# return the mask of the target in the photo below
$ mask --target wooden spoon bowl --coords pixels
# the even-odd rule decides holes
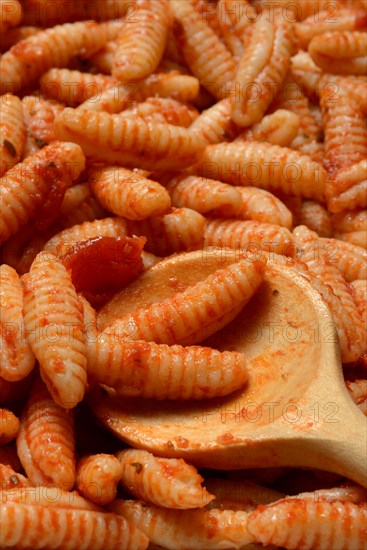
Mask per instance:
[[[223,398],[200,401],[161,401],[119,397],[102,389],[91,393],[90,402],[94,413],[117,436],[135,447],[149,450],[158,456],[181,457],[200,467],[227,469],[284,466],[311,467],[336,472],[367,487],[366,419],[353,402],[345,387],[341,366],[339,346],[331,313],[319,294],[304,278],[288,267],[269,261],[266,270],[265,280],[256,294],[235,320],[201,344],[224,350],[243,351],[248,358],[249,381],[241,390]],[[102,328],[128,312],[162,299],[203,279],[215,270],[238,259],[235,252],[226,251],[225,257],[219,252],[205,255],[203,251],[180,254],[156,264],[118,295],[100,312],[98,320]]]

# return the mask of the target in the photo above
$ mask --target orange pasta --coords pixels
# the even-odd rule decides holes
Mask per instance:
[[[304,200],[301,204],[297,217],[297,224],[301,225],[305,225],[311,230],[316,232],[321,237],[332,237],[332,231],[330,215],[323,205],[315,201],[309,200]]]
[[[172,179],[166,186],[171,196],[173,206],[190,208],[204,214],[205,213],[220,216],[232,216],[236,214],[240,208],[241,202],[241,196],[237,189],[232,186],[213,180],[208,179],[195,176],[190,176],[186,177],[183,176]]]
[[[42,74],[52,67],[66,67],[74,56],[80,54],[86,58],[94,53],[107,42],[107,28],[92,21],[63,25],[42,31],[16,44],[7,52],[0,59],[1,93],[10,92],[17,92],[27,85],[35,84]]]
[[[122,550],[145,550],[148,546],[148,538],[137,528],[133,526],[122,518],[115,515],[84,510],[62,509],[14,503],[7,503],[2,506],[2,512],[0,518],[0,545],[5,546],[16,546],[20,545],[26,548],[45,548],[50,547],[62,549],[66,545],[72,548],[80,548],[91,540],[94,550],[104,550],[108,548],[118,548]],[[56,526],[50,530],[50,525]],[[27,528],[32,524],[32,529]]]
[[[184,166],[193,162],[204,147],[201,137],[189,129],[171,125],[152,122],[146,122],[140,118],[121,117],[102,112],[95,112],[84,110],[66,108],[58,116],[55,123],[55,132],[60,139],[65,140],[71,139],[78,142],[87,156],[91,156],[105,162],[116,163],[136,167],[160,169],[176,168],[178,164]]]
[[[230,220],[212,219],[207,222],[204,235],[206,246],[216,246],[232,248],[244,254],[249,253],[254,253],[260,255],[262,250],[277,254],[288,255],[292,255],[293,251],[293,238],[290,232],[286,227],[254,221],[242,221]]]
[[[0,163],[0,178],[8,170],[18,163],[21,158],[25,141],[25,129],[24,125],[22,104],[19,98],[11,94],[7,94],[1,97],[0,104],[1,113],[0,128],[1,160]]]
[[[355,32],[346,31],[342,32],[328,32],[315,36],[311,41],[308,48],[309,53],[315,62],[324,70],[332,73],[343,74],[365,75],[367,70],[367,37],[366,33],[354,31]]]
[[[237,132],[236,127],[231,118],[231,106],[228,99],[221,100],[208,109],[203,111],[191,125],[191,129],[200,134],[207,144],[218,143],[234,138]]]
[[[339,547],[362,548],[365,535],[365,526],[367,519],[367,510],[366,505],[358,505],[350,503],[339,503],[315,502],[293,498],[295,499],[284,500],[258,509],[249,516],[247,522],[247,529],[255,539],[264,544],[273,544],[291,549],[301,548],[310,549],[316,545],[320,547],[335,548]]]
[[[117,453],[118,458],[121,464],[122,473],[121,482],[125,488],[137,498],[146,502],[167,508],[185,509],[192,508],[201,508],[213,500],[214,496],[209,494],[201,485],[203,479],[194,467],[188,464],[182,459],[164,459],[156,457],[146,451],[131,449]]]
[[[25,291],[24,300],[24,316],[28,341],[40,365],[40,373],[56,403],[65,408],[73,408],[83,399],[86,383],[86,351],[83,332],[83,314],[82,307],[71,280],[70,274],[54,255],[47,253],[40,253],[35,259],[29,273],[23,276],[23,282]]]
[[[56,115],[63,110],[64,105],[58,102],[44,99],[36,96],[25,96],[22,100],[24,112],[24,116],[27,132],[27,138],[31,140],[33,144],[40,148],[51,142],[56,140],[53,125]]]
[[[259,121],[265,113],[286,75],[288,68],[292,51],[291,24],[278,15],[273,24],[265,17],[260,18],[254,25],[249,45],[242,57],[237,70],[236,79],[238,90],[231,98],[232,108],[232,118],[238,126],[246,127]]]
[[[16,233],[19,229],[44,211],[43,214],[50,215],[46,208],[51,209],[61,201],[65,191],[79,175],[85,166],[85,159],[80,147],[75,144],[55,142],[13,167],[1,178],[0,187],[0,199],[2,206],[2,215],[0,225],[0,242],[3,242]]]
[[[115,54],[112,70],[112,75],[122,82],[132,80],[143,78],[155,71],[163,54],[168,30],[169,20],[168,4],[166,0],[137,0],[137,2],[131,5],[127,15],[127,19],[117,39],[117,48]]]
[[[332,98],[328,89],[326,88],[321,91],[320,103],[322,108],[324,126],[325,142],[325,153],[324,166],[333,178],[337,171],[349,168],[358,163],[366,160],[367,152],[367,131],[364,116],[358,102],[351,97],[348,89],[341,82],[338,86],[338,90]],[[349,140],[344,140],[347,133]]]
[[[121,515],[144,532],[153,543],[177,550],[184,550],[191,547],[200,550],[214,550],[221,547],[226,548],[240,548],[254,541],[245,526],[248,514],[242,511],[218,510],[208,510],[204,509],[194,510],[169,510],[152,505],[147,505],[139,501],[127,501],[117,500],[109,507],[113,512]]]
[[[266,141],[273,144],[286,147],[291,146],[291,144],[296,137],[298,132],[300,123],[298,115],[282,108],[266,116],[260,121],[247,130],[241,133],[236,140],[251,141]]]
[[[131,220],[141,220],[153,216],[162,214],[170,208],[171,204],[170,196],[163,186],[156,182],[146,178],[136,172],[115,166],[109,166],[111,167],[93,168],[89,171],[89,178],[92,190],[99,202],[102,206],[115,214]]]
[[[356,279],[367,279],[367,252],[362,248],[346,242],[331,238],[322,238],[320,241],[322,254],[332,263],[336,265],[347,281],[350,282]]]
[[[201,244],[203,240],[205,222],[205,218],[197,212],[188,208],[173,208],[168,213],[160,216],[153,216],[145,220],[139,221],[127,221],[127,227],[129,234],[134,235],[145,236],[147,239],[146,247],[147,251],[159,256],[169,255],[171,253],[198,248]]]
[[[122,472],[122,468],[118,459],[112,455],[103,454],[99,454],[82,458],[78,463],[77,467],[76,482],[76,486],[79,492],[87,499],[99,505],[106,505],[111,503],[116,498],[117,490],[117,485],[121,478]]]
[[[71,22],[86,19],[92,19],[98,21],[120,18],[126,15],[127,10],[132,0],[93,0],[93,2],[64,2],[64,0],[55,0],[51,3],[46,0],[22,0],[22,3],[24,15],[23,20],[25,24],[32,25],[36,24],[47,27],[63,23]]]
[[[353,210],[356,208],[367,208],[367,183],[366,178],[367,160],[363,159],[350,166],[336,172],[328,181],[326,187],[326,194],[328,202],[328,208],[330,212],[335,213],[341,212],[344,210]],[[353,154],[356,158],[361,158],[363,151],[355,150]]]
[[[17,381],[26,377],[33,369],[35,362],[35,358],[25,338],[25,328],[23,316],[23,290],[21,282],[15,270],[6,264],[0,265],[0,305],[1,325],[0,374],[5,380],[12,381]]]
[[[45,73],[40,80],[40,88],[42,93],[47,97],[63,103],[69,106],[74,107],[94,96],[99,95],[109,86],[116,84],[116,80],[106,75],[85,73],[78,71],[73,71],[66,69],[60,69],[54,68]]]
[[[166,122],[173,125],[189,127],[197,117],[197,110],[174,99],[170,98],[162,98],[154,97],[152,98],[148,98],[145,102],[133,104],[133,106],[124,110],[121,114],[121,116],[138,116],[143,118],[146,120],[154,120],[162,123]]]
[[[242,203],[240,209],[236,212],[235,217],[239,219],[248,220],[252,220],[268,224],[275,224],[290,229],[293,223],[292,214],[283,202],[271,193],[263,189],[259,189],[254,187],[236,187],[241,196]]]
[[[184,345],[195,344],[219,330],[216,321],[223,319],[225,314],[230,312],[247,302],[256,291],[262,280],[267,259],[263,257],[257,258],[251,256],[230,266],[216,271],[206,279],[176,294],[172,297],[138,310],[118,320],[104,331],[108,334],[114,335],[121,340],[143,340],[170,345],[176,343]],[[210,314],[208,314],[208,307],[210,303]],[[205,325],[205,337],[203,329]]]
[[[2,504],[7,503],[14,503],[25,504],[29,506],[55,507],[61,509],[74,509],[94,511],[102,511],[99,507],[79,495],[77,491],[67,491],[49,484],[42,485],[40,484],[32,485],[27,478],[17,473],[16,476],[18,483],[10,485],[9,490],[0,490],[0,501]]]
[[[0,412],[0,445],[4,445],[13,440],[17,436],[19,428],[19,421],[17,417],[10,411],[1,407]]]
[[[29,479],[24,476],[13,470],[13,468],[9,465],[0,464],[0,484],[1,488],[0,492],[5,491],[12,494],[14,489],[21,489],[21,493],[25,487],[32,487],[32,484]],[[1,499],[0,495],[0,502],[4,502],[6,500],[6,492]]]
[[[43,250],[50,252],[59,257],[65,254],[81,241],[86,241],[93,238],[101,236],[116,237],[127,235],[127,230],[126,221],[117,217],[115,218],[109,218],[97,219],[93,221],[87,221],[83,223],[72,226],[60,232],[55,235],[45,243]]]
[[[17,26],[20,22],[22,18],[22,7],[20,2],[16,0],[0,0],[0,32],[3,33],[9,29],[9,28]]]
[[[287,194],[324,201],[324,189],[326,177],[326,173],[320,165],[314,162],[308,157],[290,149],[266,143],[250,142],[237,142],[235,143],[224,143],[208,146],[202,155],[199,170],[203,176],[219,180],[236,185],[250,185],[272,191],[281,191]]]
[[[223,99],[229,94],[235,74],[235,62],[230,53],[212,29],[202,17],[195,10],[191,3],[184,0],[171,0],[170,8],[177,22],[178,41],[182,48],[185,59],[192,72],[209,91],[213,95],[218,99]],[[207,52],[211,51],[211,59],[208,63]]]
[[[196,98],[199,92],[199,82],[195,77],[188,75],[182,75],[177,70],[173,70],[167,73],[156,73],[146,78],[141,80],[118,85],[110,86],[100,93],[86,101],[79,106],[80,109],[96,111],[105,111],[108,113],[119,113],[130,103],[136,101],[141,101],[148,98],[158,96],[163,98],[167,98],[171,97],[177,100],[184,101],[190,101]]]
[[[92,222],[95,220],[106,217],[107,213],[92,194],[89,183],[83,183],[72,186],[66,191],[62,202],[60,206],[60,212],[57,220],[65,229],[80,224],[87,221]]]
[[[37,381],[34,385],[21,419],[21,424],[17,440],[17,451],[23,466],[31,482],[35,484],[39,483],[46,484],[50,482],[65,490],[71,490],[75,481],[75,448],[73,419],[69,412],[62,408],[53,401],[43,382]]]
[[[295,30],[299,46],[305,50],[314,36],[322,35],[330,31],[349,31],[360,30],[366,26],[365,13],[360,6],[355,5],[355,10],[345,9],[341,8],[337,9],[337,13],[338,17],[332,17],[333,5],[325,3],[325,9],[321,10],[317,15],[317,23],[316,25],[315,15],[310,15],[301,22],[297,22],[295,26]]]

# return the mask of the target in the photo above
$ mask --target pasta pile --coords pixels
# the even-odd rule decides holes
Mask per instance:
[[[147,451],[126,446],[92,418],[87,396],[98,384],[119,396],[172,400],[199,400],[227,395],[247,384],[246,355],[207,347],[203,340],[233,320],[258,289],[274,253],[286,257],[288,265],[312,283],[332,311],[339,341],[346,386],[357,407],[367,415],[367,30],[367,2],[363,0],[96,0],[1,0],[0,118],[0,304],[1,326],[0,375],[0,544],[1,548],[118,549],[197,549],[262,548],[357,550],[364,548],[367,522],[367,490],[333,474],[284,468],[231,472],[200,472],[182,459],[158,457]],[[167,299],[155,300],[107,322],[103,313],[110,300],[152,266],[171,254],[200,249],[209,256],[213,250],[237,250],[239,260],[218,270],[194,285],[177,286]]]

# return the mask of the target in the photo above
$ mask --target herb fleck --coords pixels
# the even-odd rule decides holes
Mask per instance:
[[[138,475],[139,474],[140,474],[143,469],[143,465],[141,463],[133,462],[135,463],[131,463],[131,466],[135,468]]]
[[[34,138],[36,143],[39,148],[42,148],[46,146],[47,144],[48,143],[39,138],[36,137]]]
[[[16,475],[12,475],[11,477],[10,475],[10,480],[13,485],[17,485],[19,484],[19,480],[17,476]]]

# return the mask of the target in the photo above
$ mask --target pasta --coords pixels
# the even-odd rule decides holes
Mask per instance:
[[[107,236],[112,237],[125,236],[127,233],[126,221],[119,218],[108,218],[99,219],[74,225],[60,232],[55,235],[45,243],[43,250],[51,253],[59,257],[64,255],[70,250],[77,245],[78,242],[86,241],[101,236]]]
[[[136,172],[115,166],[109,167],[97,168],[89,170],[89,179],[92,191],[102,206],[115,214],[131,220],[141,220],[149,217],[163,214],[171,207],[171,201],[168,192],[158,183],[144,177]]]
[[[83,322],[82,306],[76,293],[69,273],[56,257],[49,253],[40,253],[35,259],[28,274],[23,276],[24,292],[24,317],[26,328],[27,339],[40,365],[40,373],[56,403],[65,408],[73,408],[83,399],[86,383],[86,351],[82,326]],[[53,297],[53,308],[50,312],[48,305],[51,294]]]
[[[53,129],[53,125],[56,115],[63,110],[64,105],[58,102],[47,100],[33,96],[25,96],[22,100],[24,116],[27,133],[27,139],[31,140],[34,148],[40,149],[51,142],[57,140]],[[28,154],[23,153],[23,157],[27,156],[32,153],[28,151]]]
[[[18,97],[11,94],[7,94],[1,97],[0,107],[1,109],[0,132],[1,153],[0,172],[0,178],[8,170],[18,163],[21,158],[25,141],[25,132],[23,116],[22,104]]]
[[[138,0],[136,4],[131,4],[132,15],[129,19],[129,10],[127,16],[129,23],[123,27],[117,39],[117,49],[115,53],[112,71],[113,76],[117,78],[121,82],[143,78],[155,71],[163,54],[168,30],[169,18],[168,5],[166,0]]]
[[[23,466],[32,484],[53,482],[58,487],[67,491],[73,487],[75,480],[75,449],[73,419],[68,412],[53,401],[43,382],[37,381],[33,386],[28,402],[22,416],[20,428],[17,440],[17,451]]]
[[[7,52],[3,55],[0,61],[0,74],[2,82],[0,89],[1,93],[12,92],[17,92],[27,85],[35,84],[42,74],[52,67],[66,67],[74,56],[81,54],[86,58],[94,53],[107,42],[107,30],[105,26],[99,25],[94,22],[77,22],[58,26],[39,32],[16,44]]]
[[[302,91],[298,84],[294,81],[291,74],[285,80],[281,89],[275,99],[275,105],[281,109],[287,109],[298,116],[299,126],[297,134],[292,142],[287,145],[299,151],[303,154],[309,155],[316,162],[322,162],[324,155],[324,144],[319,142],[322,140],[322,124],[317,122],[316,118],[311,110],[309,101]]]
[[[95,220],[107,217],[107,213],[94,197],[88,183],[81,183],[73,186],[66,190],[63,200],[60,206],[60,213],[58,217],[58,222],[65,228],[67,228],[87,222],[92,222]]]
[[[213,143],[211,144],[219,143],[224,140],[234,138],[237,132],[236,127],[231,118],[231,111],[229,99],[225,99],[218,102],[208,109],[203,111],[191,125],[191,129],[200,134],[207,144]]]
[[[45,485],[39,485],[33,486],[27,478],[17,473],[16,477],[19,481],[9,490],[3,487],[4,490],[0,491],[0,502],[5,503],[20,503],[32,506],[38,506],[45,507],[49,506],[58,508],[87,510],[92,511],[102,511],[102,509],[80,496],[77,491],[67,491],[55,486]],[[18,487],[21,482],[22,486]]]
[[[293,221],[292,214],[285,204],[271,193],[263,189],[259,189],[254,187],[239,187],[238,185],[237,189],[241,196],[242,202],[241,207],[236,213],[235,217],[240,219],[256,221],[269,224],[275,224],[290,229]]]
[[[75,144],[55,142],[16,165],[1,178],[0,187],[0,198],[2,205],[2,215],[0,225],[0,242],[2,243],[42,212],[49,216],[48,210],[60,203],[67,187],[79,176],[85,165],[85,158],[79,146]]]
[[[0,408],[0,444],[3,445],[14,439],[17,435],[19,428],[19,421],[17,417],[10,411],[6,409]]]
[[[189,127],[197,116],[197,110],[170,98],[148,98],[145,102],[136,104],[122,112],[120,116],[137,116],[145,118],[145,120],[155,120],[162,123],[166,122],[170,124],[185,127]]]
[[[299,129],[299,118],[296,114],[284,109],[279,109],[271,114],[266,116],[258,123],[253,125],[249,130],[245,131],[238,136],[237,140],[250,141],[266,141],[273,144],[286,147],[290,145],[296,137]]]
[[[120,480],[122,473],[122,468],[118,459],[112,455],[102,454],[83,457],[78,463],[76,477],[76,486],[80,494],[90,501],[100,505],[105,505],[109,504],[115,500],[117,492],[117,484]]]
[[[226,395],[243,386],[247,379],[246,361],[243,354],[232,352],[220,352],[207,348],[196,346],[170,346],[139,340],[131,343],[126,336],[108,332],[97,335],[89,332],[89,338],[94,342],[88,345],[88,373],[93,381],[106,384],[114,389],[119,396],[138,396],[146,398],[177,400],[202,399]],[[239,312],[237,308],[232,318]],[[115,327],[108,329],[112,332]],[[200,335],[202,340],[202,330]]]
[[[44,548],[52,546],[54,548],[81,548],[87,544],[93,544],[94,550],[102,550],[109,548],[117,547],[123,550],[145,550],[148,546],[148,539],[139,529],[132,526],[122,518],[112,514],[83,510],[63,509],[39,506],[29,506],[25,504],[6,503],[2,507],[2,512],[0,518],[0,545],[7,547],[12,547],[20,544],[26,548]],[[32,529],[28,529],[28,525],[32,525]],[[48,527],[54,525],[53,530]]]
[[[244,142],[224,143],[208,146],[202,154],[199,170],[204,177],[208,177],[236,185],[249,185],[262,188],[271,191],[281,191],[288,194],[324,201],[324,187],[327,176],[323,168],[308,157],[290,149],[266,143]]]
[[[177,100],[184,101],[190,101],[197,97],[199,90],[199,81],[194,77],[187,75],[183,75],[174,70],[167,73],[159,73],[138,81],[108,87],[107,89],[85,101],[80,106],[81,109],[96,111],[105,111],[112,114],[119,113],[131,102],[150,98],[159,95],[160,97],[167,98],[171,97]]]
[[[137,498],[149,503],[168,508],[182,509],[199,508],[207,505],[215,497],[207,492],[201,485],[203,479],[194,467],[186,463],[181,459],[166,459],[158,458],[146,451],[132,449],[119,452],[117,456],[121,464],[122,473],[121,482],[125,488]]]
[[[9,29],[9,28],[17,26],[20,22],[22,18],[22,7],[19,1],[15,0],[0,0],[0,32],[3,33]]]
[[[346,31],[344,32],[328,32],[315,36],[311,41],[308,47],[308,51],[315,62],[323,69],[333,73],[346,74],[365,75],[367,70],[367,58],[366,54],[367,44],[367,38],[365,33],[354,31],[355,32]]]
[[[21,282],[15,270],[6,264],[0,265],[0,303],[1,325],[1,342],[0,359],[1,363],[0,370],[1,377],[11,382],[23,379],[32,371],[35,363],[35,358],[25,338],[25,328],[23,316],[23,290]]]
[[[299,386],[297,354],[305,343],[303,330],[314,331],[315,355],[305,356],[310,362],[335,346],[336,375],[357,423],[367,415],[367,129],[367,5],[366,0],[26,0],[0,0],[0,204],[0,547],[62,550],[275,549],[361,550],[365,540],[367,492],[362,472],[343,475],[317,470],[314,440],[322,427],[322,467],[345,473],[354,459],[347,446],[327,462],[330,441],[339,438],[338,406],[333,394],[310,399],[314,381],[312,364]],[[303,305],[290,303],[287,292],[273,290],[280,270],[314,288],[331,314],[325,327],[299,315]],[[309,451],[299,452],[286,437],[281,455],[255,430],[274,420],[274,438],[281,423],[295,438],[309,436]],[[281,402],[286,406],[280,414],[251,425],[256,413]],[[289,424],[288,405],[309,418]],[[245,419],[242,445],[230,426]],[[272,307],[281,306],[272,339]],[[198,440],[186,432],[186,413]],[[284,359],[293,349],[294,367]],[[207,430],[217,422],[222,435]],[[353,432],[356,448],[364,434]],[[209,454],[202,458],[202,445],[210,445]],[[274,373],[273,352],[281,368]],[[313,462],[314,468],[293,467]]]
[[[334,174],[334,177],[330,178],[326,187],[326,192],[328,203],[328,209],[333,213],[337,213],[346,210],[353,210],[356,208],[366,208],[367,204],[367,183],[365,176],[367,165],[367,160],[363,159],[349,167],[340,170]]]
[[[257,122],[261,119],[286,75],[290,61],[292,49],[291,32],[292,26],[278,14],[273,23],[263,16],[254,25],[249,45],[239,63],[236,75],[236,83],[240,91],[231,97],[232,109],[232,118],[240,127],[246,127]]]
[[[332,229],[330,215],[323,205],[315,201],[309,200],[303,200],[297,218],[297,225],[306,225],[311,230],[316,232],[321,237],[331,237],[333,232]]]
[[[55,0],[50,4],[45,0],[22,0],[23,12],[24,12],[23,21],[28,25],[33,25],[35,24],[47,27],[57,25],[57,24],[70,22],[87,19],[92,19],[100,21],[124,17],[130,4],[130,0],[94,0],[93,3],[85,2],[65,2],[62,0]]]
[[[242,511],[218,510],[208,510],[204,509],[194,510],[171,510],[145,504],[139,501],[123,501],[118,499],[109,507],[113,512],[121,515],[133,524],[139,527],[149,538],[154,544],[163,544],[166,549],[181,550],[192,547],[197,549],[208,550],[219,548],[239,548],[252,542],[253,538],[244,527],[248,514]]]
[[[163,256],[180,251],[198,248],[201,244],[203,239],[205,223],[205,218],[197,212],[188,208],[173,208],[168,213],[160,216],[153,216],[145,220],[139,221],[131,221],[127,222],[128,231],[130,234],[141,235],[147,237],[146,248],[147,251],[159,256]]]
[[[178,24],[179,36],[179,40],[182,47],[184,57],[193,74],[196,76],[209,91],[213,95],[218,99],[224,99],[230,91],[230,87],[235,75],[235,61],[230,53],[212,29],[195,10],[191,3],[184,0],[171,0],[170,8]],[[207,56],[209,50],[212,54],[211,62],[208,63]]]
[[[45,96],[66,104],[72,108],[99,94],[109,86],[116,84],[115,78],[100,74],[96,74],[84,73],[80,71],[71,71],[67,69],[51,69],[44,74],[40,80],[40,90]]]
[[[233,248],[243,253],[252,252],[261,256],[261,250],[284,255],[292,255],[293,251],[293,240],[292,235],[286,227],[254,221],[242,221],[230,220],[212,219],[207,222],[204,236],[206,246],[216,246]]]
[[[306,18],[301,22],[296,22],[295,29],[299,44],[302,49],[306,50],[310,42],[314,36],[321,35],[330,31],[352,31],[361,29],[364,25],[363,20],[364,13],[361,6],[355,6],[356,10],[344,9],[342,8],[338,9],[338,18],[332,17],[328,9],[321,10],[318,14],[318,25],[315,25],[315,15],[313,14]]]
[[[364,378],[353,382],[347,381],[346,386],[353,400],[364,415],[367,416],[367,382]]]
[[[107,113],[65,108],[58,116],[55,122],[55,130],[59,139],[66,140],[70,138],[78,142],[86,155],[106,162],[122,164],[135,167],[137,157],[142,168],[167,169],[177,167],[178,163],[185,166],[193,162],[205,145],[197,134],[188,129],[168,124],[161,124],[154,122],[145,122],[142,118],[119,117]],[[138,156],[144,153],[145,160]]]
[[[257,16],[256,8],[250,4],[247,0],[241,5],[234,0],[219,0],[217,10],[220,29],[225,43],[233,55],[239,58],[243,55],[244,49],[244,44],[248,47],[248,41],[252,31],[251,23]]]
[[[14,491],[9,490],[13,490],[20,486],[22,491],[26,487],[32,487],[32,484],[29,479],[13,470],[13,468],[9,465],[0,464],[0,475],[1,491],[7,491],[7,493],[4,492],[2,499],[0,496],[0,501],[2,502],[6,499],[6,495]]]
[[[170,194],[173,206],[178,207],[187,207],[202,213],[208,213],[212,215],[225,216],[232,216],[236,214],[240,208],[241,202],[241,195],[235,187],[213,180],[192,176],[187,177],[178,177],[171,180],[166,186]]]
[[[325,286],[329,286],[333,294],[340,302],[341,307],[335,305],[335,299],[331,302],[328,296],[321,290],[322,295],[329,305],[333,315],[339,337],[342,359],[344,363],[350,362],[356,360],[366,352],[367,346],[366,331],[363,323],[353,299],[349,287],[337,267],[334,266],[318,256],[317,236],[303,226],[294,229],[298,244],[301,248],[301,256],[302,260],[307,266],[312,275],[316,276]]]
[[[243,259],[228,267],[215,272],[205,280],[187,288],[185,291],[177,293],[174,297],[139,310],[117,321],[106,329],[107,334],[113,335],[119,339],[143,340],[170,345],[176,343],[184,345],[191,345],[203,339],[203,325],[207,337],[211,334],[210,325],[240,304],[245,305],[261,283],[267,259],[263,257],[257,258]],[[210,318],[207,311],[210,304]],[[216,325],[215,331],[219,329]]]
[[[269,505],[252,513],[247,519],[247,529],[255,538],[265,544],[274,544],[291,549],[299,548],[310,549],[316,544],[321,548],[331,548],[342,547],[347,544],[350,548],[360,548],[363,543],[367,510],[365,505],[357,505],[348,502],[344,503],[336,502],[331,503],[323,502],[316,503],[308,500],[288,499]]]

